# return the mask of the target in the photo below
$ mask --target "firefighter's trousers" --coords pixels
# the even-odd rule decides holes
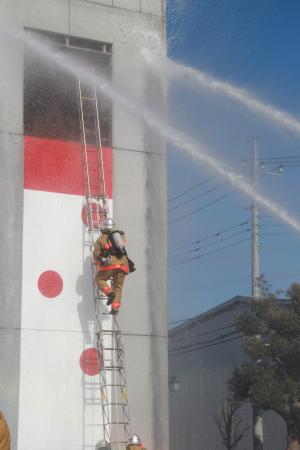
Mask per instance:
[[[98,270],[95,280],[100,290],[106,295],[113,291],[114,291],[116,295],[112,303],[120,305],[121,301],[122,290],[126,273],[119,269],[113,269],[115,270],[99,271]],[[106,282],[112,278],[112,287]]]

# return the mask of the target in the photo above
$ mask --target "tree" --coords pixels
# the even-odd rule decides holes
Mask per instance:
[[[243,313],[238,319],[238,328],[245,336],[243,347],[250,360],[240,365],[234,372],[229,382],[229,387],[235,401],[249,401],[256,408],[267,411],[271,410],[276,412],[286,421],[287,431],[287,450],[300,450],[300,284],[293,284],[288,292],[289,301],[279,301],[269,293],[266,299],[254,302],[252,313]]]
[[[236,413],[240,407],[240,404],[235,401],[230,397],[222,408],[220,417],[214,417],[215,422],[222,441],[222,443],[227,450],[236,450],[239,443],[246,435],[248,430],[248,427],[241,428],[242,419],[237,417]]]

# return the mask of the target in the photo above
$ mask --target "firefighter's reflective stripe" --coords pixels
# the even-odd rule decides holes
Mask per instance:
[[[126,273],[129,273],[129,268],[126,266],[122,264],[115,264],[111,265],[103,266],[99,264],[97,264],[97,270],[100,272],[112,270],[116,270],[117,269],[121,270]]]

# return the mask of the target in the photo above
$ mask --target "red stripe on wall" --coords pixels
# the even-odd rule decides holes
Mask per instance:
[[[24,188],[26,189],[69,194],[76,195],[84,195],[83,182],[83,147],[79,143],[25,136],[24,141]],[[106,147],[101,150],[103,150],[103,157],[106,188],[108,197],[112,199],[112,150]],[[95,169],[97,162],[96,148],[88,147],[88,154],[91,180],[90,181],[92,194],[104,194],[99,191],[99,183],[96,178],[97,173]]]

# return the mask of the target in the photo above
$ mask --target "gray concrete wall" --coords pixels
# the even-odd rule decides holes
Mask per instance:
[[[234,334],[234,329],[235,317],[249,307],[249,302],[236,302],[228,306],[220,306],[218,314],[214,311],[205,313],[196,320],[170,332],[170,346],[169,367],[170,377],[176,377],[180,385],[180,392],[170,392],[170,449],[175,450],[186,450],[190,448],[220,450],[224,449],[214,421],[214,416],[219,416],[227,394],[226,383],[233,371],[245,358],[241,349],[241,339],[238,339],[238,333]],[[266,413],[264,418],[265,450],[284,450],[286,432],[284,423],[280,417],[273,413]],[[239,414],[243,421],[242,425],[250,427],[248,434],[238,446],[238,450],[253,450],[252,433],[252,412],[250,406],[244,406]],[[191,348],[182,349],[183,345]]]
[[[0,86],[0,182],[1,201],[0,216],[1,221],[0,234],[0,283],[1,287],[0,300],[1,313],[0,314],[0,408],[4,413],[13,434],[13,444],[16,445],[18,414],[20,339],[21,309],[21,285],[22,259],[22,224],[23,202],[23,125],[22,102],[23,90],[22,55],[9,40],[1,36],[0,43],[0,59],[1,63]],[[1,2],[0,9],[0,29],[3,23],[7,26],[18,26],[15,13],[19,2],[13,0]]]
[[[113,104],[113,113],[114,212],[118,224],[126,231],[129,243],[128,250],[138,269],[127,281],[124,294],[124,306],[120,316],[125,335],[130,406],[133,430],[142,436],[148,449],[168,450],[167,347],[166,258],[166,159],[164,145],[145,132],[140,122],[134,118],[118,105]],[[149,79],[142,61],[141,50],[147,39],[147,33],[159,33],[164,40],[164,6],[162,0],[2,0],[0,8],[0,23],[19,27],[24,26],[113,43],[113,79],[134,95],[147,102],[153,93],[148,84],[156,81]],[[2,224],[0,233],[2,253],[1,276],[4,311],[1,315],[1,344],[5,339],[6,345],[1,345],[0,355],[1,367],[7,363],[7,370],[1,370],[0,378],[4,389],[11,383],[12,389],[1,395],[3,409],[7,416],[16,442],[17,433],[18,399],[21,266],[22,200],[23,196],[22,97],[22,56],[5,41],[0,48],[1,66],[6,68],[5,72],[0,71],[5,87],[0,86],[1,105],[6,104],[0,110],[1,146],[0,150],[1,166]],[[163,87],[154,85],[155,93]]]

